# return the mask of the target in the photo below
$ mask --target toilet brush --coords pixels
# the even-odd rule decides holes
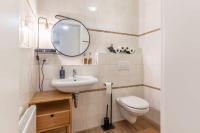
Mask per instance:
[[[104,119],[104,125],[101,126],[104,131],[108,130],[113,129],[115,128],[113,124],[112,123],[112,92],[110,97],[111,97],[110,101],[111,99],[110,103],[111,101],[110,117],[110,121],[108,115],[108,105],[107,103],[106,113],[106,117]]]
[[[108,105],[107,103],[106,113],[106,117],[104,119],[104,126],[103,124],[104,129],[108,129],[110,124],[108,114]]]

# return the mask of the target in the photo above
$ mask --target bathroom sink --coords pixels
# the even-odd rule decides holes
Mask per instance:
[[[53,79],[51,83],[53,87],[54,87],[59,91],[67,93],[77,93],[81,91],[87,90],[93,85],[98,82],[98,79],[92,76],[77,76],[74,78],[75,77],[70,77],[66,79]]]

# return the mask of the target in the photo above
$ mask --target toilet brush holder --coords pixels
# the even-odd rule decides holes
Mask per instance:
[[[110,122],[108,115],[108,105],[107,103],[106,116],[104,119],[104,125],[101,126],[104,131],[111,130],[109,129],[114,129],[114,127],[112,123],[113,122]]]
[[[104,125],[102,125],[103,130],[104,129],[108,129],[110,124],[109,118],[108,115],[108,105],[107,103],[106,113],[106,117],[104,119]]]
[[[110,119],[109,121],[108,112],[108,105],[107,103],[106,116],[104,119],[104,125],[101,126],[104,131],[110,130],[115,128],[113,124],[112,123],[112,92],[111,90],[110,101]],[[112,84],[113,86],[113,83]]]

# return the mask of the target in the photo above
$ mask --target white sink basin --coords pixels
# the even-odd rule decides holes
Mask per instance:
[[[98,82],[98,79],[92,76],[76,76],[76,80],[72,77],[66,78],[68,79],[53,79],[52,82],[52,86],[56,88],[58,90],[62,92],[69,93],[77,93],[81,91],[87,90],[93,85]]]

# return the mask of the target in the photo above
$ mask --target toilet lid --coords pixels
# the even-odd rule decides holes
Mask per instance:
[[[149,108],[149,103],[146,101],[138,97],[134,96],[127,96],[129,97],[124,97],[120,98],[120,100],[121,102],[129,107],[137,109],[144,109]]]

